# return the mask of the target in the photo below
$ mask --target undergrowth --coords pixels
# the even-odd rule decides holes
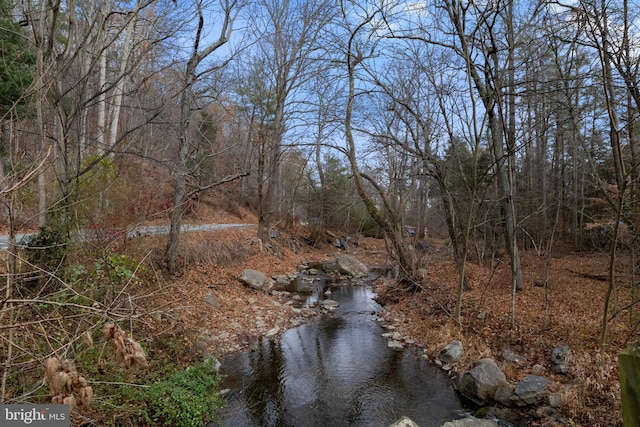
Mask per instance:
[[[210,422],[215,414],[223,406],[223,400],[219,392],[220,377],[215,372],[213,362],[205,361],[182,370],[174,372],[166,379],[154,382],[149,388],[135,389],[132,394],[133,402],[146,402],[137,408],[140,418],[145,424],[168,425],[179,427],[199,427]]]
[[[617,363],[614,357],[607,353],[591,352],[577,355],[570,372],[574,380],[575,386],[567,389],[564,397],[565,408],[573,420],[583,425],[598,425],[598,420],[607,418],[611,425],[622,425],[619,383],[617,379]]]
[[[210,422],[224,403],[219,391],[219,385],[221,378],[215,371],[213,362],[204,361],[180,370],[168,364],[155,370],[151,369],[144,373],[139,373],[145,377],[137,381],[135,386],[106,387],[102,392],[109,396],[97,405],[101,425],[116,426],[155,426],[200,427]]]
[[[0,343],[0,354],[7,355],[1,360],[8,368],[6,378],[6,402],[50,403],[53,397],[47,385],[42,382],[44,361],[51,357],[71,363],[94,390],[93,401],[89,406],[73,410],[73,416],[83,421],[74,420],[71,425],[138,426],[201,426],[210,421],[223,402],[219,392],[220,379],[211,362],[197,362],[184,340],[180,326],[168,331],[162,320],[146,314],[154,304],[146,304],[162,292],[150,265],[144,265],[133,256],[115,252],[108,248],[92,248],[91,254],[77,250],[71,254],[61,245],[54,245],[59,239],[58,235],[44,230],[29,242],[25,259],[41,271],[57,271],[57,274],[44,275],[41,279],[15,285],[19,294],[29,295],[29,299],[12,306],[15,333]],[[127,370],[127,351],[130,347],[149,358],[150,365]],[[122,335],[119,342],[127,348],[110,345],[103,332],[110,323]]]
[[[182,246],[181,251],[184,260],[187,265],[211,263],[220,266],[228,266],[245,261],[256,253],[247,243],[241,234],[236,234],[233,239],[224,239],[220,240],[209,238],[200,239],[184,242]]]

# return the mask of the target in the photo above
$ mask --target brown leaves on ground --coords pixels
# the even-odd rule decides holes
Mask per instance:
[[[222,265],[207,260],[217,256],[202,256],[203,262],[190,265],[179,279],[170,285],[172,304],[164,308],[165,318],[179,319],[179,324],[187,330],[188,345],[199,345],[205,337],[206,351],[212,354],[220,355],[246,347],[252,340],[275,328],[281,331],[296,325],[300,317],[283,298],[249,288],[238,281],[243,269],[251,268],[265,273],[268,278],[278,274],[295,273],[299,265],[306,256],[323,257],[320,252],[312,248],[306,253],[294,253],[286,240],[278,242],[279,249],[277,255],[270,251],[261,252],[255,240],[255,227],[246,229],[217,231],[213,233],[190,233],[184,237],[190,241],[184,247],[214,247],[202,242],[211,239],[216,241],[220,247],[229,247],[232,241],[239,249],[234,252],[244,254],[236,258],[235,262]]]
[[[467,266],[468,277],[473,289],[463,295],[462,328],[450,316],[454,309],[457,272],[448,249],[433,247],[425,256],[427,263],[421,292],[408,292],[393,281],[380,281],[376,290],[386,305],[381,315],[407,337],[411,338],[433,358],[450,341],[458,339],[464,343],[466,356],[453,367],[464,370],[483,357],[493,357],[513,384],[532,371],[535,365],[541,365],[544,375],[554,380],[564,399],[561,416],[579,425],[592,426],[615,426],[621,423],[620,399],[615,355],[627,342],[639,339],[632,325],[640,319],[640,311],[631,318],[628,311],[612,316],[630,302],[632,289],[627,259],[620,255],[617,287],[612,306],[608,340],[610,353],[602,355],[596,350],[606,288],[607,254],[571,253],[551,259],[548,286],[544,287],[546,260],[532,252],[524,253],[522,259],[525,289],[516,294],[516,329],[511,329],[511,288],[508,258],[485,263],[469,262]],[[202,344],[202,334],[207,335],[205,351],[219,355],[243,349],[255,338],[274,328],[283,330],[303,321],[280,296],[250,289],[238,281],[244,268],[260,270],[268,276],[294,272],[303,259],[313,263],[336,257],[340,252],[329,242],[323,242],[318,249],[304,243],[292,244],[291,236],[278,235],[278,252],[261,251],[255,242],[255,227],[241,229],[183,234],[183,251],[216,250],[234,245],[242,248],[232,263],[221,265],[214,262],[215,256],[189,255],[181,276],[167,283],[163,293],[154,291],[153,306],[145,307],[157,319],[156,334],[176,333],[183,337],[185,346],[192,348]],[[383,240],[366,238],[349,252],[368,265],[392,264]],[[552,348],[568,343],[576,357],[569,375],[556,375],[551,372],[550,357]],[[526,358],[526,362],[518,365],[501,360],[501,352],[505,349]],[[532,425],[559,425],[542,417]],[[294,236],[304,237],[304,229],[294,231]]]
[[[465,347],[465,357],[455,365],[457,369],[467,369],[481,357],[494,357],[511,382],[518,382],[538,364],[544,367],[544,375],[562,384],[566,394],[562,410],[567,419],[584,426],[621,426],[621,411],[616,354],[629,342],[637,341],[640,337],[635,328],[640,320],[640,312],[613,315],[630,303],[634,291],[628,259],[623,255],[619,256],[616,290],[609,315],[608,353],[602,354],[597,350],[607,284],[602,278],[607,277],[608,259],[607,254],[573,253],[551,259],[548,284],[545,291],[545,272],[546,260],[532,252],[525,253],[522,258],[525,288],[517,293],[515,314],[516,328],[511,330],[511,279],[508,259],[489,262],[482,266],[475,262],[468,263],[467,272],[474,289],[463,294],[462,313],[462,327],[458,326],[450,315],[454,312],[458,275],[449,253],[434,251],[429,256],[423,292],[413,293],[401,291],[394,282],[379,282],[377,289],[381,298],[393,302],[385,307],[383,316],[403,333],[412,338],[433,358],[446,345],[453,340],[461,340]],[[576,357],[568,376],[556,375],[551,372],[551,349],[568,344]],[[525,357],[527,362],[519,366],[501,359],[503,349]],[[544,419],[533,425],[559,425]]]
[[[303,314],[296,313],[285,297],[251,289],[240,283],[239,278],[243,270],[248,268],[262,271],[268,278],[278,274],[296,273],[298,266],[305,260],[311,263],[321,262],[335,257],[341,252],[328,242],[323,242],[318,249],[301,242],[308,230],[302,228],[291,234],[281,233],[272,243],[278,251],[261,250],[256,238],[256,227],[197,233],[184,233],[181,240],[181,255],[188,260],[200,259],[181,271],[181,276],[168,283],[165,293],[154,295],[154,307],[145,307],[146,310],[155,312],[158,323],[155,327],[158,333],[184,333],[183,338],[188,346],[203,346],[203,337],[207,353],[219,355],[244,349],[255,339],[276,328],[281,332],[306,320]],[[358,248],[353,248],[356,257],[370,264],[382,264],[388,261],[382,240],[364,238]],[[233,263],[218,264],[212,260],[223,258],[213,253],[189,254],[193,250],[217,251],[233,246],[236,255]]]

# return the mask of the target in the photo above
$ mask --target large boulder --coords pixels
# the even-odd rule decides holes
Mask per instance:
[[[441,350],[437,356],[436,363],[438,363],[446,366],[459,360],[464,355],[464,351],[462,343],[459,340],[453,341]]]
[[[334,260],[330,260],[326,261],[319,266],[320,268],[321,269],[328,273],[338,273],[338,266],[337,259],[332,259]]]
[[[368,274],[368,268],[360,261],[350,255],[342,254],[336,260],[325,263],[323,267],[326,271],[339,273],[355,277],[366,277]]]
[[[516,385],[515,389],[511,398],[513,403],[518,406],[536,405],[544,402],[549,394],[548,387],[552,382],[551,380],[540,376],[532,375],[526,375],[524,379]]]
[[[460,393],[469,399],[482,406],[494,400],[497,391],[502,388],[508,387],[508,383],[504,374],[493,359],[488,358],[484,358],[479,360],[473,368],[461,374],[457,383],[457,388]]]
[[[256,270],[250,269],[244,269],[241,276],[240,281],[250,287],[259,290],[265,289],[266,277],[265,273]]]

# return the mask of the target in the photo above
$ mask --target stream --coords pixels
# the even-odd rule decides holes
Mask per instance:
[[[300,303],[313,306],[323,299],[327,289],[332,293],[327,297],[340,302],[339,307],[331,314],[319,316],[307,323],[287,331],[280,337],[271,340],[264,338],[256,342],[250,350],[229,356],[222,361],[221,373],[226,376],[221,388],[231,389],[226,396],[227,404],[219,420],[209,426],[288,426],[295,427],[388,426],[403,416],[408,416],[421,427],[439,427],[445,422],[464,417],[465,408],[453,389],[447,376],[438,368],[421,357],[418,348],[388,349],[384,331],[376,320],[381,307],[374,301],[375,295],[367,284],[336,283],[328,279],[312,281],[312,292],[305,295]],[[300,278],[294,286],[299,286],[306,280],[305,286],[309,289],[310,278]]]

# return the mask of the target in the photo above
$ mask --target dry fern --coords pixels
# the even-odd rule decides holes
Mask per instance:
[[[82,377],[77,371],[72,360],[61,360],[56,357],[50,357],[45,362],[45,373],[49,385],[51,396],[51,402],[55,404],[68,404],[71,412],[76,406],[85,407],[90,405],[93,397],[93,390],[84,377]],[[77,399],[75,394],[78,395]]]
[[[595,352],[588,353],[586,352],[575,356],[575,362],[570,371],[576,385],[568,390],[567,395],[564,400],[567,411],[574,419],[597,426],[598,415],[609,413],[609,422],[613,425],[620,425],[621,406],[619,384],[617,374],[617,361],[615,357],[605,353]]]
[[[146,367],[148,364],[144,351],[139,343],[130,338],[127,337],[125,332],[117,325],[109,323],[105,325],[104,336],[116,352],[116,361],[128,369],[136,369],[140,367]]]

